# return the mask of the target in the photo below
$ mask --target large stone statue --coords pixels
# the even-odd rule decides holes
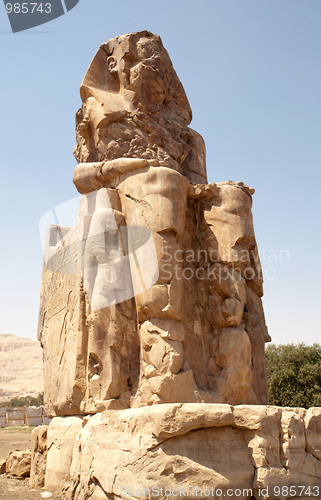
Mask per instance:
[[[51,227],[48,232],[42,286],[39,337],[44,348],[45,374],[45,401],[50,415],[77,415],[163,403],[268,404],[264,344],[270,339],[266,329],[262,304],[262,280],[251,211],[253,190],[238,181],[207,185],[204,141],[200,135],[188,127],[192,114],[186,95],[159,37],[145,31],[114,38],[101,46],[89,67],[80,89],[83,104],[76,116],[77,143],[74,153],[78,162],[73,181],[81,195],[77,224],[74,228]]]
[[[253,190],[238,181],[207,185],[204,142],[190,127],[191,112],[185,93],[159,37],[146,31],[118,37],[102,45],[91,63],[81,86],[82,107],[77,114],[77,139],[74,183],[81,194],[77,221],[74,227],[51,225],[46,233],[39,327],[39,337],[44,348],[45,398],[47,414],[53,417],[48,429],[38,428],[33,431],[32,485],[39,483],[46,463],[45,488],[65,500],[148,500],[152,497],[174,500],[178,497],[256,500],[321,497],[321,408],[281,408],[268,406],[264,344],[269,340],[262,305],[262,277],[251,212]],[[48,434],[46,447],[42,436]]]

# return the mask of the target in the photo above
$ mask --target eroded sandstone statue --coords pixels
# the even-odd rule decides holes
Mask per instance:
[[[75,228],[51,227],[48,232],[41,295],[39,337],[44,348],[45,378],[45,399],[49,415],[76,415],[163,403],[199,403],[268,404],[264,344],[270,339],[266,329],[262,304],[262,278],[252,219],[252,190],[240,182],[207,183],[204,142],[200,135],[188,127],[192,116],[186,95],[159,37],[146,31],[117,37],[102,45],[95,56],[81,85],[82,107],[76,115],[77,142],[75,153],[78,163],[74,175],[74,183],[82,196]]]

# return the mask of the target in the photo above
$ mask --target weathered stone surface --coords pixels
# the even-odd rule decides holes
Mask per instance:
[[[10,452],[6,459],[6,473],[13,476],[24,477],[30,477],[31,461],[31,452],[27,450],[28,451],[14,451]]]
[[[321,461],[315,458],[312,454],[308,453],[305,453],[304,461],[302,465],[300,467],[299,471],[310,476],[315,477],[321,480]]]
[[[192,114],[184,89],[173,68],[169,57],[159,37],[147,31],[120,36],[109,41],[100,47],[87,72],[81,86],[82,108],[77,114],[77,145],[75,149],[75,156],[80,163],[113,160],[121,157],[147,159],[153,159],[166,162],[171,168],[180,172],[192,179],[196,178],[201,182],[206,182],[205,149],[204,142],[201,136],[187,126],[191,122]]]
[[[305,429],[304,422],[297,413],[289,409],[282,409],[281,425],[283,433],[283,437],[281,434],[281,460],[283,467],[294,469],[300,469],[302,466],[305,459],[305,446],[306,442],[305,435]]]
[[[243,436],[251,452],[253,464],[256,468],[273,467],[281,467],[280,456],[280,452],[279,431],[282,408],[263,406],[251,406],[241,405],[234,408],[233,414],[235,421],[235,425],[240,428],[244,429]]]
[[[306,450],[316,457],[317,459],[321,459],[321,408],[310,408],[306,413],[305,420],[306,434],[307,438],[307,443]]]
[[[305,450],[306,439],[303,431],[305,412],[297,409],[252,405],[236,406],[198,403],[179,404],[175,403],[120,410],[108,410],[82,419],[71,417],[54,418],[49,427],[52,445],[48,450],[47,472],[45,485],[48,490],[69,500],[81,500],[115,498],[148,498],[153,492],[174,500],[176,491],[188,493],[188,497],[195,499],[201,496],[268,500],[298,498],[309,498],[319,498],[321,489],[321,461]]]
[[[67,274],[55,273],[44,267],[41,289],[41,306],[39,322],[39,338],[44,350],[44,390],[47,416],[52,416],[56,414],[75,414],[80,413],[80,405],[86,390],[86,376],[84,362],[87,356],[87,328],[85,320],[85,309],[86,305],[81,276],[76,274]],[[56,342],[58,337],[63,338],[63,342]]]
[[[265,342],[269,341],[262,304],[262,272],[255,239],[252,214],[252,189],[240,182],[207,183],[204,140],[188,126],[191,120],[191,110],[185,93],[159,37],[147,31],[115,37],[101,46],[88,69],[80,88],[82,106],[76,117],[77,144],[74,152],[78,161],[73,180],[81,195],[77,222],[75,227],[51,226],[47,232],[42,285],[39,337],[44,348],[45,394],[46,408],[49,415],[76,415],[163,403],[180,403],[267,404],[267,380],[264,353]]]
[[[1,459],[0,462],[0,474],[4,474],[6,471],[6,461],[5,459]]]
[[[48,425],[36,427],[32,431],[32,436],[31,451],[32,455],[31,459],[30,482],[31,487],[43,487],[45,478],[46,469],[47,447],[47,437]]]
[[[254,485],[254,495],[256,499],[262,499],[262,494],[261,494],[264,490],[268,492],[268,495],[263,497],[268,500],[271,499],[285,499],[318,498],[320,495],[321,481],[311,475],[289,470],[282,468],[259,468],[256,473],[256,479]]]
[[[227,405],[178,404],[174,405],[154,405],[149,408],[132,409],[119,412],[106,412],[101,416],[92,417],[77,437],[71,475],[72,487],[67,491],[71,498],[79,499],[84,494],[86,499],[90,493],[98,496],[109,495],[121,496],[124,491],[130,489],[143,491],[157,486],[170,489],[190,487],[189,496],[196,498],[190,488],[221,488],[225,492],[241,483],[250,488],[254,473],[254,469],[240,430],[232,428],[233,416],[231,407]],[[232,446],[235,450],[231,458],[228,449]],[[147,498],[148,494],[142,493],[142,498]],[[136,494],[130,494],[128,498],[134,498]],[[168,494],[169,499],[175,497]]]
[[[76,438],[82,427],[82,418],[78,417],[70,417],[66,418],[58,417],[53,419],[49,426],[47,434],[47,459],[45,481],[45,488],[50,491],[63,491],[65,487],[69,484],[70,478],[70,470],[73,454],[73,449]]]

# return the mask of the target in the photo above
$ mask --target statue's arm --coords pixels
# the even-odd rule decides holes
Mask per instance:
[[[120,158],[118,159],[104,162],[88,163],[79,163],[74,172],[73,181],[78,191],[82,194],[86,194],[99,189],[106,185],[105,184],[121,175],[133,170],[144,168],[150,166],[159,166],[162,162],[159,163],[157,160],[150,160],[135,158]]]

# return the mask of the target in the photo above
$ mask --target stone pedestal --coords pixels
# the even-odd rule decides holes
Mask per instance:
[[[304,409],[245,405],[235,406],[215,404],[188,404],[166,404],[118,411],[110,410],[88,417],[55,417],[48,428],[48,449],[45,488],[69,500],[146,499],[150,497],[171,499],[187,497],[191,500],[205,497],[216,499],[230,498],[255,499],[321,498],[321,440],[319,431],[321,424],[321,408]]]

